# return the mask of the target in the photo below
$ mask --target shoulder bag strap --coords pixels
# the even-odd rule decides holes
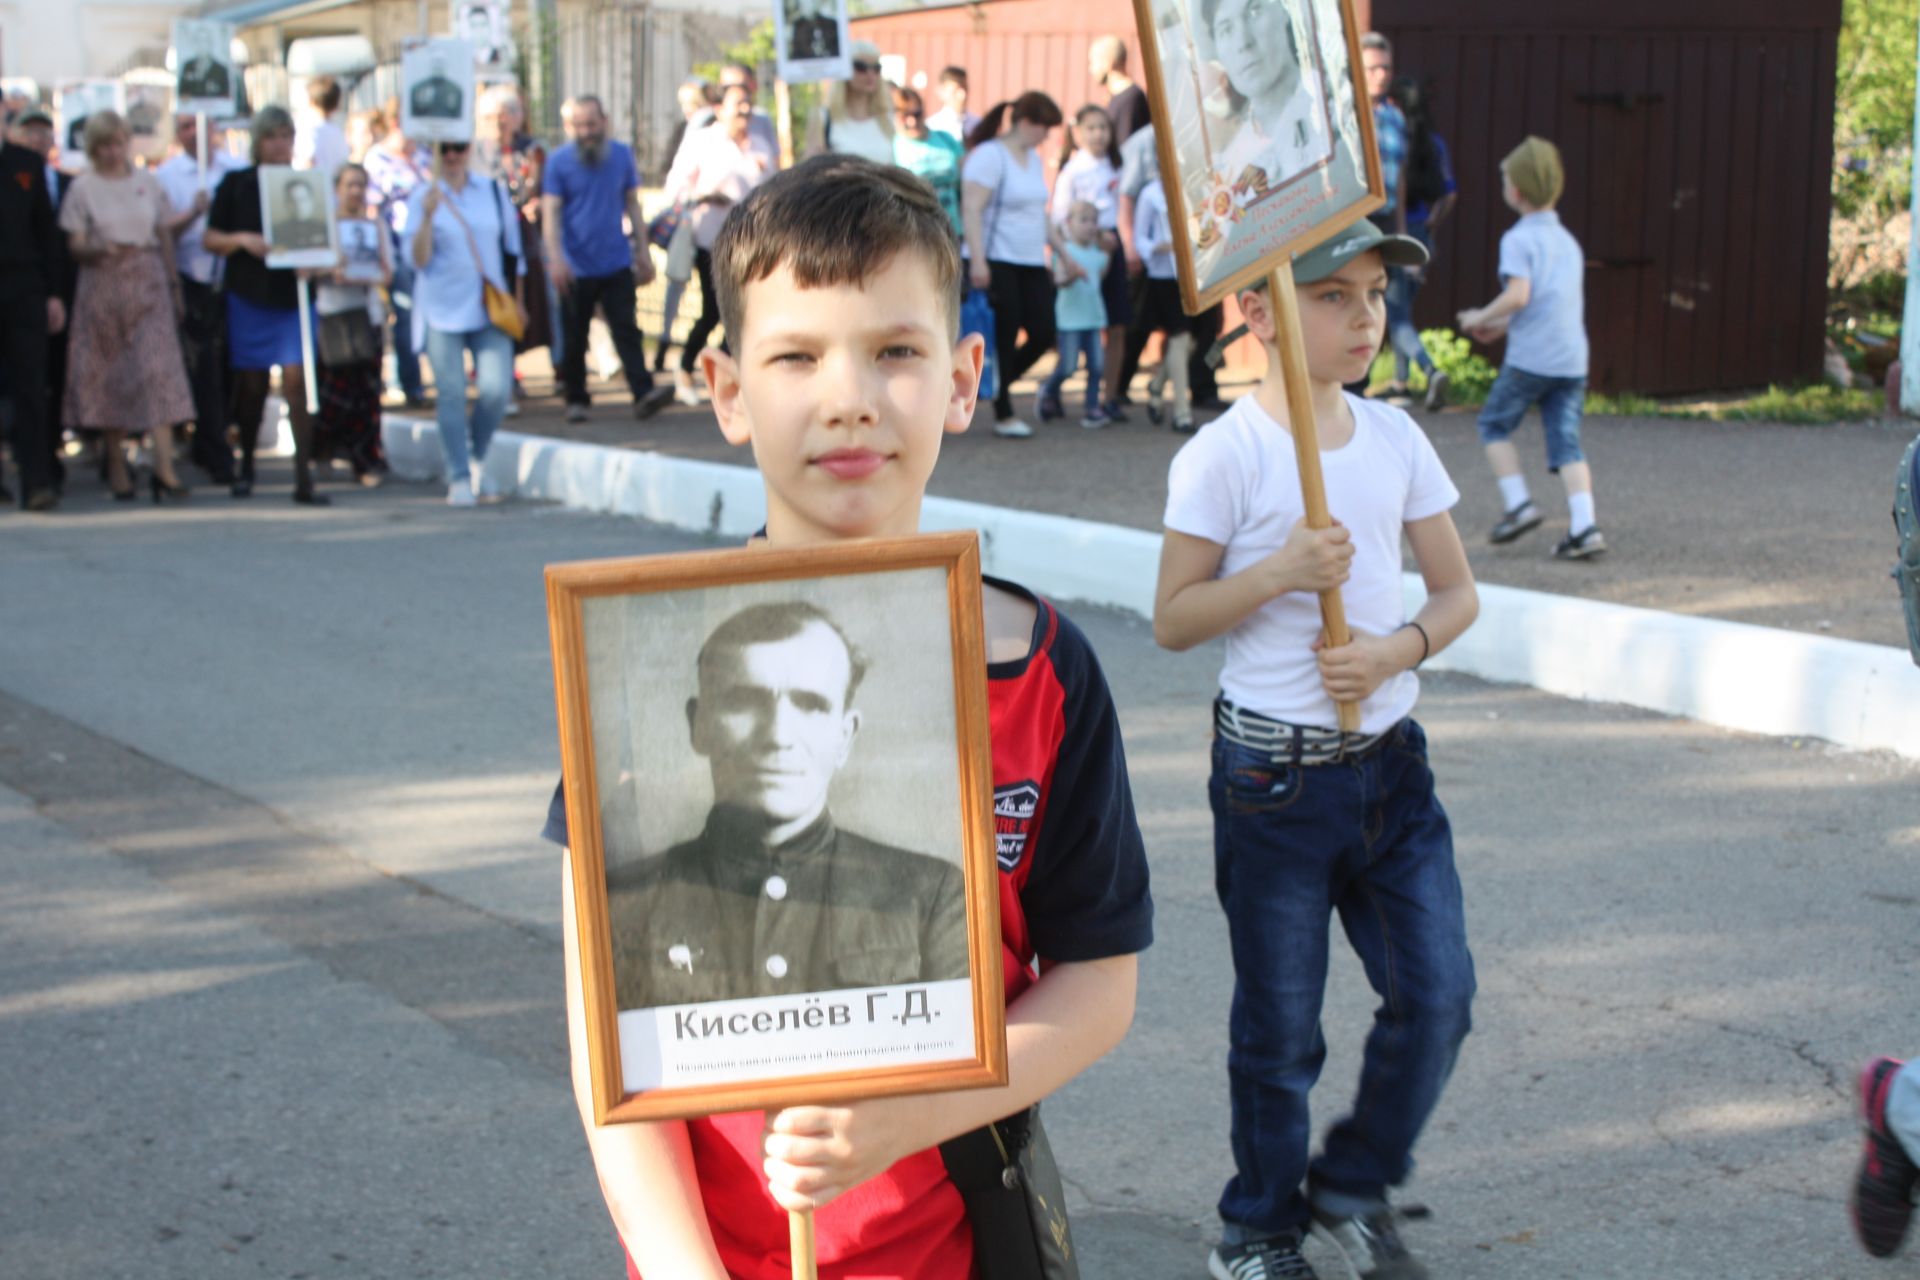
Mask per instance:
[[[490,283],[485,268],[484,261],[478,247],[477,241],[470,226],[458,208],[451,191],[445,191],[445,206],[462,228],[468,243],[478,271],[484,283]],[[436,179],[434,185],[441,186]]]

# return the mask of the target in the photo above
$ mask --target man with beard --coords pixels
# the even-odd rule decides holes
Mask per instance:
[[[652,282],[654,273],[640,201],[640,179],[631,148],[607,138],[607,120],[600,101],[589,94],[567,100],[561,111],[571,142],[554,151],[543,174],[542,216],[549,274],[561,297],[564,331],[562,371],[569,423],[585,421],[591,401],[586,385],[586,358],[589,327],[596,307],[602,312],[632,393],[636,418],[648,419],[672,397],[671,389],[656,388],[645,360],[636,318],[635,287]]]

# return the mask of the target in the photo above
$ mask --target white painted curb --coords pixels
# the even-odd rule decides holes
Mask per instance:
[[[1616,702],[1759,734],[1821,738],[1849,748],[1885,749],[1920,760],[1920,671],[1900,649],[1482,583],[1480,618],[1472,630],[1430,665],[1569,697]],[[620,514],[723,539],[745,538],[764,523],[764,495],[756,472],[749,468],[501,431],[493,440],[487,469],[504,492],[590,511]],[[923,507],[923,527],[932,530],[971,528],[981,533],[984,569],[1065,601],[1085,601],[1150,617],[1161,539],[1155,532],[930,496]],[[390,463],[403,478],[436,479],[445,474],[435,424],[389,415],[383,432]],[[1409,610],[1425,597],[1419,577],[1406,575]]]

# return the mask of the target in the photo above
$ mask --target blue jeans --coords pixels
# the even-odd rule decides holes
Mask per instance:
[[[471,439],[471,459],[483,462],[512,390],[514,340],[497,328],[491,326],[465,333],[428,329],[427,346],[436,386],[436,414],[449,483],[469,477],[469,435]],[[478,397],[469,421],[467,409],[465,353],[473,353]]]
[[[1911,1157],[1920,1157],[1920,1071],[1910,1062],[1898,1072],[1889,1090],[1886,1108],[1886,1118],[1889,1129]]]
[[[1276,764],[1264,753],[1215,738],[1209,793],[1215,820],[1216,890],[1228,922],[1236,979],[1230,1017],[1231,1142],[1237,1171],[1218,1201],[1230,1240],[1270,1235],[1304,1227],[1312,1205],[1337,1214],[1361,1213],[1384,1204],[1386,1190],[1410,1175],[1412,1147],[1440,1097],[1469,1026],[1475,983],[1448,820],[1435,796],[1423,729],[1410,718],[1393,727],[1382,747],[1363,759],[1308,766]],[[1323,1152],[1309,1164],[1309,1095],[1326,1057],[1320,1019],[1329,958],[1330,916],[1335,911],[1381,1002],[1368,1038],[1354,1106],[1325,1136]]]
[[[1478,428],[1483,444],[1507,440],[1521,423],[1530,407],[1537,403],[1541,411],[1549,469],[1557,473],[1563,466],[1584,461],[1580,432],[1587,381],[1585,377],[1550,377],[1527,372],[1510,365],[1503,366],[1479,415]]]
[[[390,294],[393,304],[393,345],[396,375],[403,393],[409,400],[419,400],[425,395],[421,377],[419,354],[413,345],[411,304],[416,272],[404,245],[396,239],[393,251],[394,266]]]
[[[1101,401],[1103,366],[1103,330],[1062,330],[1057,331],[1058,360],[1053,371],[1043,384],[1040,395],[1041,404],[1058,404],[1064,383],[1084,356],[1086,371],[1085,413],[1091,415],[1098,409]]]
[[[1425,348],[1413,318],[1414,302],[1420,285],[1406,268],[1389,268],[1386,296],[1387,330],[1388,342],[1395,354],[1395,380],[1405,382],[1414,363],[1431,376],[1436,366]]]

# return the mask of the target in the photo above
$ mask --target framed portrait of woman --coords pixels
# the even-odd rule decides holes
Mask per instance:
[[[1359,38],[1352,0],[1134,0],[1157,132],[1156,144],[1183,304],[1190,314],[1264,278],[1285,259],[1323,242],[1386,203],[1371,112],[1360,64]]]
[[[604,1124],[1005,1083],[1004,995],[977,538],[971,531],[790,550],[763,547],[550,566],[547,572],[584,1021],[597,1118]]]

